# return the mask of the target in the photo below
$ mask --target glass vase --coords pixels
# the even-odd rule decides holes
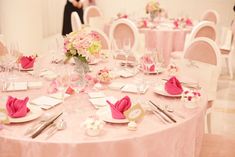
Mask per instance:
[[[85,74],[89,72],[89,66],[87,62],[82,61],[78,58],[74,58],[75,64],[75,71],[79,73],[81,73],[82,70]]]

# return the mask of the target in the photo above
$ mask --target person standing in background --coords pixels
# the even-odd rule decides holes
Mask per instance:
[[[64,10],[63,25],[62,31],[62,35],[65,36],[65,35],[70,33],[71,31],[72,33],[71,18],[71,13],[75,11],[77,12],[80,18],[82,24],[84,24],[83,15],[84,11],[84,7],[90,5],[95,5],[95,0],[67,0]]]

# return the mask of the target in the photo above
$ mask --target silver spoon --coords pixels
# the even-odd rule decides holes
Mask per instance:
[[[62,118],[59,122],[52,124],[54,125],[53,129],[48,132],[46,139],[48,139],[52,136],[58,131],[59,131],[63,130],[67,128],[67,125],[66,120],[65,122]]]
[[[172,106],[165,105],[165,110],[181,118],[185,119],[185,117],[181,114],[175,111]]]

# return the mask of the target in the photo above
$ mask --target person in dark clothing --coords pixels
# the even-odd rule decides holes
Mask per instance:
[[[77,12],[80,18],[82,24],[84,23],[83,18],[83,5],[81,1],[82,0],[67,0],[67,2],[64,9],[63,26],[62,31],[62,35],[65,36],[65,35],[70,33],[71,31],[72,33],[71,18],[71,13],[75,11]]]

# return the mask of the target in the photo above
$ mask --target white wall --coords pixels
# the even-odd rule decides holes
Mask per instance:
[[[41,43],[42,39],[42,30],[41,1],[39,0],[5,0],[1,0],[0,10],[1,10],[1,30],[7,42],[15,42],[17,41],[19,43],[20,49],[23,53],[35,53],[40,52]]]

